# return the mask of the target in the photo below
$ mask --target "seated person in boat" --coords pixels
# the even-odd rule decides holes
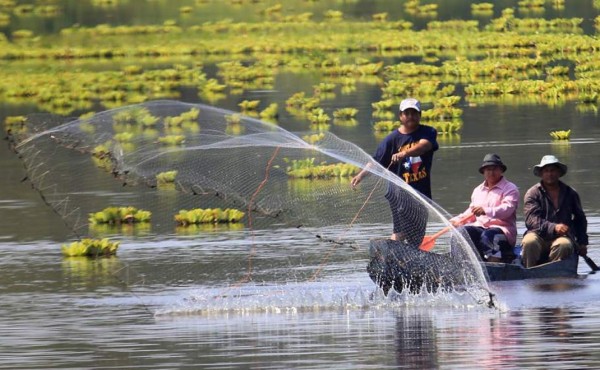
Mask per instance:
[[[534,166],[533,171],[535,176],[541,177],[541,181],[530,188],[526,193],[524,199],[525,224],[527,229],[522,241],[522,259],[524,267],[532,267],[541,263],[561,260],[570,256],[575,252],[584,257],[587,253],[588,238],[587,231],[587,220],[580,201],[578,193],[559,179],[567,173],[567,166],[560,162],[554,155],[547,155],[542,158],[540,163]]]
[[[507,168],[498,155],[493,153],[485,155],[483,162],[478,171],[483,175],[484,181],[473,190],[469,207],[462,213],[449,220],[455,227],[475,218],[472,222],[462,227],[469,235],[483,260],[489,262],[505,262],[509,263],[515,258],[514,249],[516,241],[516,213],[520,196],[517,186],[503,177]]]

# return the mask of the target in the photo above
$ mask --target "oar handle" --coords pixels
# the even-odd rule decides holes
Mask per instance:
[[[453,226],[446,226],[434,234],[430,236],[425,236],[419,248],[424,251],[429,251],[433,248],[435,244],[435,240],[446,232],[450,231]],[[469,212],[457,221],[457,225],[461,225],[470,221],[475,215]]]

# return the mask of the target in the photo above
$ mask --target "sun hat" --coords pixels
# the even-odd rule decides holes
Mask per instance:
[[[485,155],[483,162],[479,169],[479,173],[483,174],[484,170],[485,167],[490,166],[499,166],[502,170],[503,173],[507,170],[507,166],[503,163],[501,159],[498,155],[493,153],[490,153]]]
[[[535,176],[541,177],[542,169],[546,166],[550,165],[554,165],[558,167],[560,171],[560,177],[564,176],[567,172],[567,166],[559,161],[558,158],[553,155],[546,155],[542,157],[542,158],[539,164],[534,166],[533,171]]]
[[[421,107],[420,103],[417,99],[413,98],[408,98],[401,101],[399,108],[400,112],[402,112],[406,110],[407,109],[414,109],[418,111],[419,112],[421,112]]]

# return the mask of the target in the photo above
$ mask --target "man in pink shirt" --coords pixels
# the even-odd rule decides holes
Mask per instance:
[[[517,186],[505,179],[503,175],[507,168],[497,154],[487,154],[484,159],[479,171],[484,177],[484,181],[473,190],[471,197],[471,202],[467,210],[451,219],[450,222],[455,226],[461,225],[461,221],[474,216],[475,220],[463,227],[470,237],[483,260],[489,262],[504,262],[509,263],[515,258],[514,249],[517,231],[516,224],[516,213],[520,196]]]

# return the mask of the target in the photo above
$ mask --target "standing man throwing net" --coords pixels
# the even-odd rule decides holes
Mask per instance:
[[[431,171],[434,152],[438,149],[437,136],[437,131],[432,127],[420,124],[421,114],[421,106],[419,100],[412,98],[406,98],[400,104],[399,109],[400,127],[385,137],[379,145],[373,157],[381,165],[397,175],[405,182],[426,197],[431,199]],[[411,245],[419,245],[424,235],[427,221],[427,209],[419,201],[394,184],[390,184],[385,196],[391,206],[394,229],[391,240],[405,240]],[[351,185],[354,189],[368,173],[368,166],[351,180]]]

